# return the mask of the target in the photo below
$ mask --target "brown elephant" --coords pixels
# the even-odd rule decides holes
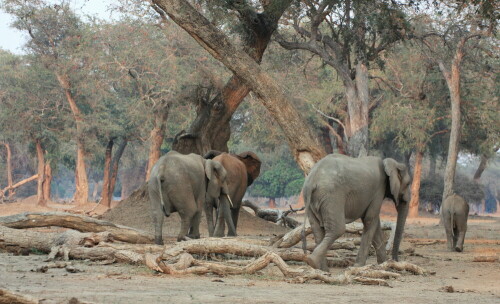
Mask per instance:
[[[232,154],[213,150],[205,154],[204,158],[208,159],[212,159],[219,162],[226,170],[227,174],[226,178],[230,200],[230,203],[225,196],[221,196],[219,201],[206,199],[206,211],[209,235],[219,237],[224,236],[225,222],[228,224],[228,236],[236,236],[236,231],[239,213],[241,206],[243,197],[247,189],[260,174],[261,161],[255,153],[249,151],[238,154]],[[215,227],[213,223],[213,208],[217,208],[218,214]],[[226,212],[225,204],[230,204],[230,217]]]

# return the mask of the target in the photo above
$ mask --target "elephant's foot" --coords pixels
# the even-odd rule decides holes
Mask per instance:
[[[191,239],[200,239],[200,234],[188,234],[187,237]]]
[[[163,237],[155,237],[155,244],[160,245],[164,245],[162,238]]]
[[[313,254],[308,256],[307,255],[305,262],[310,266],[313,268],[323,270],[321,271],[329,272],[329,269],[326,262],[326,259],[324,258],[321,259],[317,257]]]
[[[177,242],[186,241],[192,240],[191,239],[191,238],[187,236],[180,236],[177,238]]]
[[[457,246],[457,247],[454,248],[454,251],[458,252],[462,252],[463,250],[463,248]]]

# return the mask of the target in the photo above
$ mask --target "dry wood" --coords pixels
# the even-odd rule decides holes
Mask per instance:
[[[2,197],[4,196],[6,191],[12,190],[21,186],[25,184],[34,180],[38,179],[38,174],[36,174],[26,179],[22,180],[11,186],[8,186],[0,191],[0,197]]]
[[[305,207],[295,210],[290,205],[290,210],[285,210],[285,211],[277,209],[264,209],[249,201],[247,200],[242,202],[242,205],[251,208],[254,212],[257,217],[282,225],[286,227],[295,228],[301,224],[298,221],[288,216],[289,214],[304,210]]]
[[[476,256],[473,258],[473,262],[489,262],[493,263],[498,261],[499,260],[498,256]]]
[[[15,215],[3,217],[0,217],[0,225],[16,229],[25,228],[44,227],[55,226],[69,228],[84,232],[100,232],[109,231],[114,239],[125,242],[138,244],[143,243],[153,243],[153,239],[144,232],[128,227],[97,219],[90,217],[61,212],[48,212],[46,213],[23,213]]]
[[[36,304],[40,303],[38,300],[21,295],[16,294],[4,289],[0,289],[0,304]]]

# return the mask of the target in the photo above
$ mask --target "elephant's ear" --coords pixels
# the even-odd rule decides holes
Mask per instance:
[[[208,180],[207,190],[207,194],[213,197],[219,197],[221,192],[224,194],[229,194],[226,178],[227,178],[227,173],[224,167],[217,161],[210,160],[206,160],[205,165],[205,173]]]
[[[212,159],[219,155],[223,153],[223,152],[215,150],[211,150],[207,152],[203,157],[206,159]]]
[[[383,160],[383,163],[385,172],[389,178],[391,194],[397,207],[399,205],[399,201],[400,191],[403,173],[406,169],[405,165],[394,160],[395,159],[388,158]]]
[[[248,180],[247,186],[250,186],[257,177],[259,176],[260,172],[261,162],[259,158],[255,153],[248,151],[247,151],[236,155],[235,156],[244,163],[247,170],[247,174]]]

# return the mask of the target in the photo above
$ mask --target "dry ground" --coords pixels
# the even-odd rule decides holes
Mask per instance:
[[[328,302],[365,303],[500,303],[500,263],[472,262],[475,256],[500,256],[500,217],[471,217],[463,253],[453,253],[446,250],[444,230],[438,223],[439,219],[434,215],[408,220],[402,249],[404,253],[402,259],[437,272],[430,276],[417,276],[405,275],[400,279],[389,282],[393,288],[361,285],[337,286],[317,283],[297,284],[286,282],[280,272],[273,267],[265,269],[256,275],[219,277],[214,275],[175,277],[155,274],[145,267],[118,264],[103,266],[87,261],[74,261],[75,266],[83,272],[69,273],[62,269],[49,269],[47,273],[39,273],[30,271],[43,263],[44,255],[16,256],[0,252],[0,288],[41,299],[41,303],[67,303],[73,296],[82,302],[101,303],[324,303]],[[148,217],[143,214],[149,212],[143,202],[134,202],[135,206],[120,205],[104,216],[107,220],[151,230]],[[243,213],[241,234],[251,237],[266,237],[284,230],[269,223],[254,220],[248,213]],[[25,211],[40,211],[68,209],[74,206],[52,204],[46,209],[34,206],[30,201],[0,205],[0,216]],[[167,234],[171,237],[178,231],[173,217],[167,225]],[[384,207],[383,220],[394,220],[393,214]],[[343,269],[331,267],[331,272],[340,273]],[[444,288],[451,285],[455,292],[446,292]],[[370,256],[369,263],[375,263],[375,258]]]

